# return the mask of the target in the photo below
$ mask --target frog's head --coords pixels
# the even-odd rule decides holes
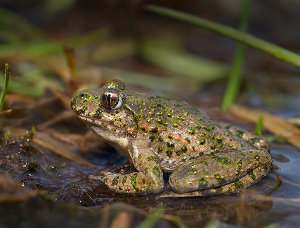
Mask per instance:
[[[71,103],[71,107],[79,117],[81,119],[88,123],[96,132],[104,138],[111,137],[109,140],[113,141],[112,137],[121,138],[120,137],[126,138],[129,132],[134,128],[135,124],[134,116],[132,112],[126,106],[126,98],[127,96],[124,84],[119,81],[114,80],[108,82],[103,86],[99,89],[93,90],[87,90],[79,91],[72,99]]]

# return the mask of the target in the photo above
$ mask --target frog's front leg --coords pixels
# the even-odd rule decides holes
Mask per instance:
[[[160,166],[159,161],[157,157],[153,152],[151,148],[147,144],[149,143],[142,138],[138,138],[131,141],[129,147],[129,154],[134,166],[137,170],[137,172],[126,174],[122,174],[106,172],[103,175],[102,181],[113,191],[120,193],[157,193],[161,192],[164,186],[163,173]]]

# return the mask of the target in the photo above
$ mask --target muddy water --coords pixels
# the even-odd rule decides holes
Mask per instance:
[[[120,213],[126,212],[131,219],[138,215],[139,220],[131,221],[131,225],[143,220],[149,211],[159,208],[164,208],[166,214],[178,216],[187,227],[201,227],[210,222],[226,227],[237,227],[241,226],[254,227],[262,227],[275,224],[281,227],[295,227],[300,225],[300,150],[287,144],[279,144],[273,143],[271,149],[274,167],[271,173],[258,184],[237,195],[220,196],[201,198],[161,198],[153,196],[134,197],[115,195],[110,192],[99,182],[89,179],[88,175],[97,175],[98,171],[104,168],[121,167],[127,164],[127,158],[119,154],[110,147],[95,148],[83,156],[97,167],[84,167],[54,154],[50,151],[29,144],[21,140],[16,140],[0,148],[0,171],[8,173],[14,178],[30,189],[40,189],[46,191],[46,197],[33,202],[24,202],[20,204],[0,205],[0,225],[7,227],[21,226],[25,221],[30,224],[48,223],[49,227],[55,224],[65,224],[63,219],[67,218],[70,222],[64,227],[73,227],[74,223],[80,226],[84,224],[88,227],[98,227],[104,220],[106,224],[112,224],[116,218],[116,207]],[[300,113],[300,106],[294,97],[283,104],[269,111],[280,115],[291,116]],[[162,222],[156,227],[175,227],[171,224]],[[126,207],[111,206],[121,202],[126,203]],[[109,207],[109,215],[101,209]],[[52,220],[47,219],[49,214],[53,215]],[[141,213],[137,208],[142,209],[146,214]],[[247,103],[253,105],[251,98]],[[265,107],[258,102],[256,106]],[[130,209],[129,205],[134,206],[135,209]],[[125,169],[132,169],[127,165]],[[106,222],[107,217],[112,219]],[[77,216],[81,216],[80,222]],[[220,119],[224,118],[220,114]]]
[[[178,216],[190,227],[198,227],[206,224],[210,221],[217,221],[224,226],[228,225],[232,227],[243,225],[250,227],[261,227],[272,224],[275,224],[286,227],[292,227],[296,224],[300,224],[300,218],[298,215],[300,208],[300,170],[299,166],[300,158],[300,151],[288,145],[274,145],[272,148],[272,154],[274,158],[274,168],[270,175],[264,179],[259,183],[243,193],[239,195],[210,197],[206,198],[172,198],[160,199],[147,197],[123,198],[117,200],[134,205],[137,207],[146,209],[153,208],[165,208],[167,213]]]

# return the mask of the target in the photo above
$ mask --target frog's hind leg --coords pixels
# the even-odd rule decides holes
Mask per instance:
[[[251,172],[238,180],[234,182],[215,188],[208,189],[195,191],[191,192],[179,193],[168,192],[160,194],[159,198],[188,197],[202,197],[209,196],[232,193],[237,193],[241,191],[243,189],[247,188],[256,183],[260,180],[268,173],[270,168],[261,166],[259,166]]]
[[[257,182],[257,181],[268,173],[272,163],[270,154],[266,151],[256,150],[251,150],[247,152],[234,151],[220,152],[216,155],[215,154],[205,155],[187,162],[178,167],[171,175],[169,179],[169,183],[173,191],[179,193],[183,193],[206,190],[211,191],[217,191],[213,189],[218,189],[223,192],[234,192],[239,188],[245,188]]]

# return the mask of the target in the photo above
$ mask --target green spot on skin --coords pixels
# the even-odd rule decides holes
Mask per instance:
[[[218,144],[221,144],[223,141],[224,140],[220,137],[217,137],[216,140]]]
[[[120,128],[122,128],[126,126],[126,124],[121,120],[123,119],[118,118],[114,118],[113,121],[114,125]]]
[[[220,163],[224,165],[228,165],[231,164],[230,160],[226,157],[216,157],[216,160]]]
[[[115,177],[114,179],[113,177],[112,184],[114,186],[118,184],[119,177]]]
[[[205,139],[200,139],[198,142],[199,145],[204,145],[206,141]]]
[[[137,184],[136,177],[137,179],[137,174],[136,173],[132,175],[131,178],[131,184],[134,189],[137,190]]]
[[[187,152],[187,147],[185,146],[183,146],[179,149],[181,150],[177,150],[176,153],[178,156],[179,156]]]
[[[125,87],[124,83],[120,82],[122,81],[115,80],[111,80],[111,81],[106,82],[104,86],[104,87],[109,88],[113,88],[123,90],[125,89]]]
[[[237,169],[236,174],[238,175],[240,173],[242,166],[242,160],[239,160],[237,164]]]
[[[100,109],[97,109],[95,115],[95,117],[100,117],[102,112]]]
[[[155,139],[155,136],[154,135],[150,135],[149,138],[149,139],[152,143]]]
[[[239,128],[236,132],[238,137],[242,138],[244,134],[245,133],[241,130]]]
[[[240,189],[244,187],[243,183],[242,182],[238,180],[239,181],[234,182],[235,187],[238,189]]]
[[[184,153],[180,150],[178,150],[175,152],[177,156],[179,156]]]
[[[157,150],[158,153],[160,153],[164,150],[163,149],[160,145]]]
[[[155,156],[151,156],[146,159],[149,161],[151,161],[158,162],[158,158]]]
[[[201,186],[207,186],[208,185],[208,181],[204,178],[201,178],[199,181],[199,186],[203,187]]]
[[[252,180],[256,180],[256,176],[253,171],[249,173],[250,176]]]
[[[219,174],[215,174],[214,176],[217,181],[219,182],[223,182],[224,181],[224,177]]]
[[[172,156],[173,152],[172,150],[167,150],[166,153],[169,158]]]
[[[175,122],[171,125],[175,128],[177,128],[179,126],[178,123]]]
[[[185,121],[185,117],[181,116],[177,117],[178,120]]]
[[[155,168],[154,166],[152,170],[155,176],[160,177],[161,176],[161,172],[159,167],[155,166]]]
[[[170,147],[174,148],[175,146],[173,142],[168,142],[166,143],[168,147]]]
[[[188,133],[192,135],[194,135],[196,133],[196,129],[191,127],[189,128],[188,129]]]
[[[127,176],[124,176],[122,180],[122,184],[124,185],[125,184],[127,180]]]

